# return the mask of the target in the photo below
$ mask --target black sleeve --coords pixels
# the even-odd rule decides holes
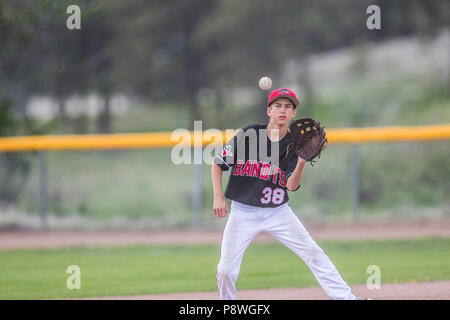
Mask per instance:
[[[236,155],[237,145],[239,137],[243,133],[243,129],[241,129],[224,147],[221,151],[221,153],[216,155],[214,159],[214,163],[216,163],[221,169],[225,171],[229,170],[229,168],[233,167],[236,162]]]

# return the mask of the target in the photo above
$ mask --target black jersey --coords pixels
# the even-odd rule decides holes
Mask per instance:
[[[260,207],[276,207],[288,201],[288,197],[286,185],[288,177],[292,174],[296,167],[298,158],[293,147],[293,139],[289,132],[279,142],[271,142],[267,134],[267,124],[254,124],[241,129],[224,147],[221,154],[215,157],[214,162],[223,170],[227,170],[232,169],[225,194],[226,198],[237,201],[244,204]]]

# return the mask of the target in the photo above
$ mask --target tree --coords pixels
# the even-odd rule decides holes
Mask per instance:
[[[197,0],[153,1],[132,0],[117,6],[114,11],[125,12],[129,23],[123,25],[118,32],[114,49],[115,50],[113,60],[115,64],[113,72],[114,76],[125,80],[118,86],[123,90],[136,93],[141,96],[150,98],[154,101],[170,101],[180,106],[187,105],[191,116],[191,123],[202,118],[197,99],[198,91],[206,85],[209,81],[205,63],[207,52],[204,47],[199,46],[193,41],[193,37],[201,22],[209,13],[214,6],[215,2]]]

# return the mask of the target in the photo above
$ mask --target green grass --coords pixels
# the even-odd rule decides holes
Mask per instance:
[[[50,250],[16,250],[0,252],[0,299],[36,299],[145,294],[216,290],[215,274],[220,252],[219,245],[203,245],[199,246],[148,246],[109,248],[81,248]],[[324,241],[319,243],[331,259],[347,282],[352,285],[364,284],[367,279],[366,269],[370,265],[378,265],[381,269],[381,283],[450,279],[450,238],[427,238],[413,240],[391,241],[335,242]],[[244,256],[240,276],[237,282],[238,289],[297,287],[317,286],[317,282],[303,262],[290,251],[279,243],[271,244],[251,244]],[[66,288],[66,281],[69,276],[65,271],[69,265],[78,265],[81,270],[81,290],[70,290]]]
[[[165,215],[169,219],[173,221],[188,221],[191,207],[192,171],[192,166],[178,166],[171,163],[170,156],[170,150],[161,149],[153,150],[126,150],[83,152],[48,152],[48,191],[49,211],[61,216],[68,215],[76,213],[98,219],[108,219],[122,217],[133,219],[151,216],[157,219]],[[22,197],[22,206],[29,212],[39,212],[39,204],[36,200],[38,183],[37,169],[35,163],[34,172]]]

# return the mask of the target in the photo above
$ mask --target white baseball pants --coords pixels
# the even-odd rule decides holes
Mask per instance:
[[[221,248],[221,255],[217,270],[216,278],[220,299],[225,300],[236,299],[237,295],[235,284],[238,277],[243,256],[246,249],[259,232],[267,232],[287,247],[303,260],[310,269],[320,285],[327,295],[333,299],[356,299],[351,290],[329,258],[311,237],[306,229],[287,203],[275,208],[262,208],[245,205],[236,201],[232,201],[228,219],[224,230]]]

